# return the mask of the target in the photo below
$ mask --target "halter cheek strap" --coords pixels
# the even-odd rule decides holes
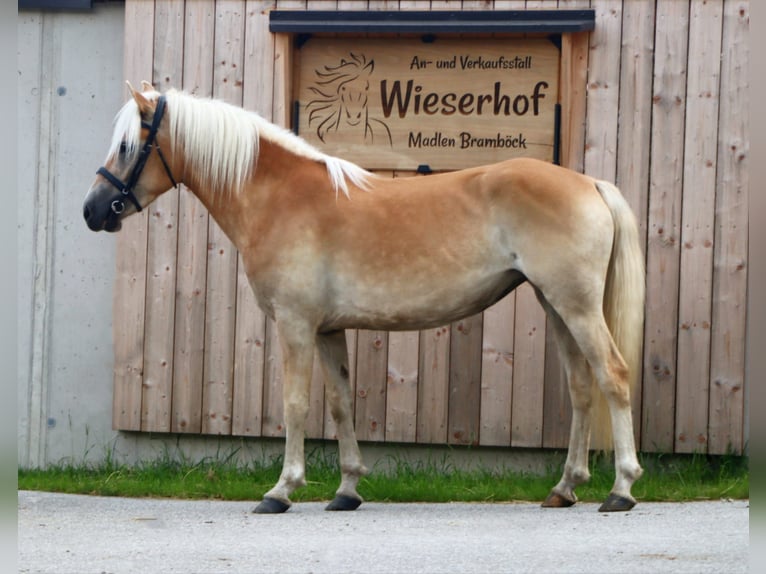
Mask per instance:
[[[150,155],[152,149],[156,149],[165,170],[174,187],[179,185],[173,176],[167,160],[155,140],[166,106],[165,96],[161,95],[158,100],[152,123],[141,121],[141,126],[149,130],[149,134],[138,156],[136,163],[131,171],[127,182],[122,181],[103,166],[97,170],[97,174],[101,175],[120,191],[122,195],[133,203],[138,213],[142,208],[133,191]],[[111,205],[111,210],[116,214],[122,213],[125,207],[123,199],[115,199]]]

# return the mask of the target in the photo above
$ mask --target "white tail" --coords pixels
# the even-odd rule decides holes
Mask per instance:
[[[638,378],[642,358],[645,288],[645,278],[644,257],[640,247],[637,221],[630,207],[617,187],[605,181],[596,181],[595,185],[611,212],[614,223],[614,236],[612,252],[606,280],[603,308],[605,319],[613,339],[629,369],[629,383],[632,395]],[[612,444],[611,427],[606,400],[602,396],[593,412],[594,447],[610,449]]]

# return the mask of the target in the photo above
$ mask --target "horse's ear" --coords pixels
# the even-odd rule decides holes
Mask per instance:
[[[363,68],[363,71],[365,71],[369,74],[373,73],[374,67],[374,60],[370,60]]]
[[[152,92],[156,91],[152,84],[146,80],[142,80],[141,83],[143,93],[144,92],[148,92],[146,91]]]
[[[153,112],[153,108],[151,102],[140,92],[134,89],[130,83],[131,82],[127,82],[128,88],[130,91],[133,98],[136,102],[138,106],[140,113],[145,114],[150,114]]]

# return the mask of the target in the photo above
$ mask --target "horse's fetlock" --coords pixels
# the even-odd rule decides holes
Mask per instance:
[[[575,485],[579,485],[585,483],[589,481],[591,477],[590,472],[586,469],[572,469],[567,471],[567,480]]]
[[[281,478],[281,482],[286,485],[292,490],[301,487],[306,486],[307,483],[305,477],[305,473],[301,472],[291,471],[283,471]]]
[[[368,468],[362,464],[348,464],[341,466],[341,471],[343,475],[350,476],[359,477],[368,475],[370,472]]]
[[[632,463],[628,464],[624,464],[620,465],[620,472],[633,482],[637,481],[643,474],[643,470],[641,466],[636,463]]]

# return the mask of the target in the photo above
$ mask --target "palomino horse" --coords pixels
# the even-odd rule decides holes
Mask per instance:
[[[178,182],[188,185],[238,249],[260,308],[275,321],[283,355],[286,449],[281,477],[254,511],[273,514],[289,509],[291,492],[305,484],[304,435],[314,354],[318,349],[327,383],[327,395],[339,438],[341,483],[329,510],[353,510],[362,502],[356,486],[366,472],[354,434],[345,329],[408,330],[436,327],[482,311],[526,280],[534,287],[558,342],[573,405],[569,449],[562,478],[542,505],[552,508],[576,503],[575,487],[589,479],[590,415],[598,387],[609,409],[617,478],[600,511],[627,511],[636,504],[630,489],[642,472],[635,452],[629,388],[639,360],[643,318],[644,274],[635,218],[616,186],[545,162],[522,158],[436,176],[390,179],[376,176],[347,161],[323,154],[296,136],[247,111],[219,101],[198,98],[172,90],[161,96],[146,82],[119,111],[107,160],[85,198],[84,215],[90,230],[118,231],[123,218],[146,206]]]

